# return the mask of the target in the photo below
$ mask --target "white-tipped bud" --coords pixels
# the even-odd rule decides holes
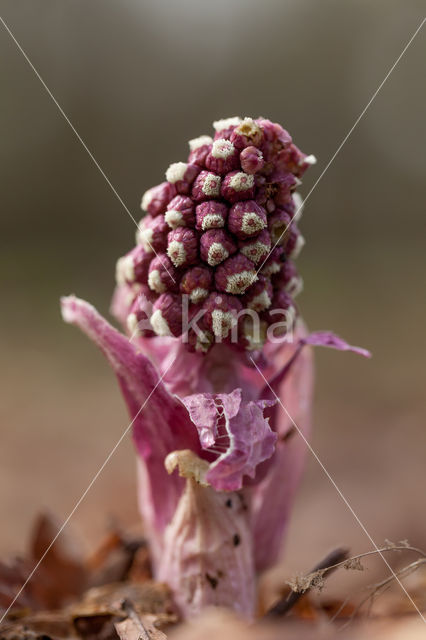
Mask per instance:
[[[153,313],[150,320],[152,326],[155,332],[158,336],[163,336],[163,337],[172,335],[170,328],[166,320],[162,314],[161,309],[156,309]]]
[[[230,117],[232,118],[221,119],[213,122],[213,127],[217,133],[218,132],[219,132],[229,128],[230,127],[234,126],[238,126],[241,122],[242,121],[240,117]]]
[[[173,184],[179,181],[183,181],[188,167],[187,163],[181,162],[173,163],[168,167],[166,173],[166,177],[167,181]]]
[[[206,135],[203,135],[196,138],[189,140],[188,144],[191,152],[201,147],[210,145],[213,141],[213,140],[210,136]]]

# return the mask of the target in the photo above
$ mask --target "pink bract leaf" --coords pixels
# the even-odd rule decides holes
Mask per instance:
[[[367,350],[360,347],[353,346],[332,332],[326,331],[318,331],[310,334],[301,341],[305,344],[308,344],[312,346],[322,346],[336,349],[342,351],[350,351],[368,358],[371,357],[371,353]]]
[[[212,464],[205,478],[216,490],[227,491],[235,491],[242,488],[244,476],[255,477],[256,467],[273,455],[276,438],[263,414],[264,409],[275,404],[275,400],[243,402],[241,389],[236,389],[228,394],[196,394],[181,399],[189,412],[191,419],[197,427],[202,447],[220,455]]]
[[[307,447],[298,430],[308,439],[310,431],[313,378],[312,352],[304,346],[324,346],[343,351],[351,351],[369,358],[371,354],[364,349],[352,346],[331,332],[322,331],[307,334],[303,325],[299,325],[294,341],[283,346],[276,354],[274,363],[276,372],[260,392],[260,397],[281,399],[269,412],[271,427],[279,435],[275,456],[265,464],[267,473],[255,488],[253,504],[254,514],[254,534],[256,554],[256,563],[258,570],[265,570],[277,560],[286,529],[294,495],[302,474]],[[263,465],[257,472],[266,472]],[[294,436],[289,437],[293,430]]]
[[[263,411],[266,406],[264,402],[250,402],[242,404],[236,417],[226,420],[226,430],[229,437],[229,448],[211,466],[206,477],[213,487],[219,490],[234,491],[242,488],[244,476],[255,477],[256,467],[261,463],[271,457],[275,451],[276,436],[272,431],[267,420],[263,415]]]
[[[307,449],[306,444],[297,432],[292,435],[294,428],[292,417],[305,437],[309,438],[311,423],[311,412],[313,377],[312,349],[300,350],[294,345],[287,345],[282,349],[281,360],[288,374],[277,380],[274,390],[288,412],[288,414],[278,402],[270,411],[271,415],[270,421],[278,436],[275,455],[271,460],[265,476],[254,489],[253,498],[253,531],[256,567],[259,572],[273,565],[279,555],[286,530],[295,494],[303,471]],[[285,367],[289,360],[293,362],[291,368]],[[295,352],[299,355],[296,359],[291,359]]]
[[[128,339],[113,328],[90,304],[73,296],[61,299],[62,313],[65,321],[76,325],[93,340],[106,356],[116,374],[132,420],[133,438],[138,452],[145,462],[147,486],[141,499],[141,508],[147,515],[148,522],[152,522],[160,532],[172,517],[183,487],[182,479],[176,475],[171,479],[165,470],[164,460],[168,453],[177,449],[189,448],[195,451],[199,450],[196,433],[191,424],[185,409],[179,401],[169,393],[149,360],[142,354],[137,352],[135,347]]]
[[[203,608],[209,606],[227,607],[230,603],[242,615],[249,618],[253,616],[256,596],[255,589],[256,582],[254,569],[252,539],[249,523],[250,515],[245,503],[243,495],[234,493],[222,494],[209,487],[202,486],[189,479],[172,521],[165,531],[165,551],[162,556],[158,572],[158,578],[170,585],[174,593],[176,602],[184,617],[194,616]]]
[[[182,398],[182,401],[189,413],[191,419],[198,430],[201,446],[206,449],[214,445],[216,439],[219,435],[219,422],[223,417],[227,421],[237,415],[241,402],[241,390],[237,389],[229,394],[212,394],[208,393],[200,394],[195,394]]]
[[[353,346],[332,332],[324,331],[318,331],[296,339],[291,343],[287,343],[278,353],[285,354],[289,354],[287,360],[284,365],[279,366],[275,363],[276,372],[269,380],[262,390],[259,397],[266,398],[273,398],[275,393],[279,398],[279,386],[288,374],[296,361],[299,357],[304,346],[319,346],[331,348],[342,351],[350,351],[368,358],[371,358],[371,353],[367,350],[360,347]],[[305,331],[304,325],[300,325],[301,332],[297,331],[300,337]]]

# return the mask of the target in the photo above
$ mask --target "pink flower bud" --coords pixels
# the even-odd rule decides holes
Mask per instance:
[[[284,245],[287,240],[290,229],[291,217],[285,210],[281,209],[276,209],[268,218],[268,228],[270,233],[272,244],[274,245],[277,243]]]
[[[128,331],[130,335],[130,339],[143,336],[146,337],[151,337],[155,335],[150,322],[150,318],[152,311],[152,303],[149,298],[149,294],[151,293],[147,287],[144,287],[136,297],[129,311],[126,322]]]
[[[254,238],[248,240],[240,241],[239,244],[240,252],[257,265],[261,263],[267,256],[271,248],[271,240],[269,232],[267,230],[263,230]]]
[[[231,141],[223,138],[219,138],[213,142],[212,148],[206,158],[205,164],[207,169],[219,174],[225,174],[239,167],[239,153]]]
[[[151,290],[159,294],[169,291],[178,291],[178,275],[176,270],[169,257],[164,253],[157,256],[152,260],[149,268],[148,279],[148,284]]]
[[[194,204],[190,197],[178,195],[174,198],[173,198],[167,206],[167,210],[165,216],[165,220],[170,227],[174,229],[180,226],[186,226],[190,227],[194,225],[195,221],[194,208]]]
[[[176,194],[176,187],[168,182],[164,182],[154,187],[153,187],[145,192],[142,198],[141,204],[141,208],[152,216],[156,216],[165,212],[167,204]]]
[[[269,325],[276,325],[273,332],[276,337],[289,333],[293,329],[296,316],[296,309],[292,297],[285,291],[282,290],[274,293],[271,308],[263,314],[264,319],[268,322]]]
[[[167,244],[167,236],[169,229],[164,216],[162,214],[155,217],[149,215],[142,219],[136,234],[136,240],[138,244],[142,245],[146,252],[153,254],[165,251]]]
[[[151,319],[151,324],[156,334],[160,336],[168,336],[173,335],[177,337],[182,334],[182,310],[181,297],[177,295],[169,293],[162,293],[154,304]]]
[[[237,325],[238,321],[237,315],[242,309],[242,304],[236,297],[212,292],[203,305],[205,312],[205,322],[219,341],[228,338],[232,328]]]
[[[282,309],[287,309],[291,307],[294,307],[294,303],[292,297],[286,292],[282,290],[275,292],[273,301],[274,303],[274,307]]]
[[[235,256],[230,257],[216,269],[215,279],[215,283],[218,290],[237,295],[243,294],[249,286],[251,286],[257,279],[255,267],[253,263],[243,254],[240,253]]]
[[[184,227],[179,227],[169,232],[168,237],[168,242],[167,253],[170,259],[173,263],[175,267],[185,267],[197,261],[198,253],[198,236],[196,231],[192,229]]]
[[[222,138],[229,139],[231,135],[234,130],[242,121],[240,117],[230,117],[232,118],[223,119],[213,122],[213,127],[216,131],[215,136],[215,140]]]
[[[248,308],[260,313],[261,312],[267,310],[272,305],[273,291],[271,281],[263,276],[259,276],[259,279],[252,285],[248,288],[242,299],[243,304]]]
[[[117,261],[116,278],[117,284],[131,283],[136,282],[145,283],[147,278],[149,266],[153,256],[153,254],[146,251],[142,246],[138,245],[124,256]]]
[[[182,162],[178,162],[170,165],[166,172],[166,178],[170,184],[174,185],[178,193],[187,195],[186,194],[190,193],[192,184],[194,180],[200,171],[200,167],[196,164],[189,164]]]
[[[305,244],[305,239],[301,234],[296,224],[292,223],[286,235],[287,236],[284,243],[284,249],[287,256],[293,259],[297,258]]]
[[[287,260],[282,264],[280,272],[272,277],[272,281],[275,289],[283,289],[290,294],[293,298],[301,292],[303,288],[303,281],[299,274],[293,261],[291,260]]]
[[[255,188],[254,176],[240,171],[235,171],[227,174],[224,179],[222,184],[221,193],[222,197],[232,202],[242,200],[253,199]]]
[[[200,266],[195,266],[185,272],[180,283],[180,291],[185,294],[189,295],[190,299],[192,303],[198,303],[204,300],[208,295],[211,289],[212,281],[212,272],[208,267]]]
[[[270,277],[275,274],[279,273],[283,262],[285,258],[284,250],[282,246],[276,246],[272,251],[264,264],[261,269],[261,273],[266,277]]]
[[[286,147],[293,141],[290,135],[279,123],[274,123],[268,119],[261,118],[257,119],[258,125],[262,128],[264,135],[264,140],[267,142],[271,142],[279,140],[282,146],[282,147]]]
[[[275,205],[281,207],[294,204],[292,198],[292,194],[298,183],[297,179],[291,174],[285,171],[275,171],[269,175],[268,175],[264,184],[260,185],[256,193],[256,202],[265,206],[269,212],[271,209],[266,204],[267,202],[272,200]],[[259,176],[255,176],[258,183],[259,181]]]
[[[228,218],[228,229],[240,239],[246,239],[258,235],[267,225],[266,211],[253,200],[248,201],[238,202],[231,207]]]
[[[152,254],[147,252],[140,246],[136,246],[133,251],[134,269],[135,281],[142,284],[146,283],[149,269],[149,266],[152,259]]]
[[[248,146],[241,151],[240,155],[240,159],[241,167],[245,173],[250,174],[254,174],[262,170],[264,163],[263,155],[260,150],[253,146]]]
[[[126,283],[122,284],[117,284],[113,293],[110,307],[110,311],[114,318],[127,329],[127,317],[130,311],[131,306],[142,288],[150,289],[146,286],[135,282],[131,284]],[[152,291],[149,292],[154,295]]]
[[[262,349],[266,341],[268,325],[267,320],[257,317],[255,321],[252,317],[247,315],[243,319],[240,330],[239,343],[242,348],[249,351],[258,351]]]
[[[215,337],[213,333],[209,330],[203,317],[197,324],[198,329],[198,333],[194,331],[191,326],[188,332],[188,347],[189,351],[197,353],[207,354],[208,352],[214,344]]]
[[[245,118],[233,131],[230,137],[231,142],[240,150],[249,146],[257,146],[261,145],[263,138],[263,131],[258,125],[256,121],[251,118]]]
[[[201,167],[205,167],[205,161],[206,157],[210,150],[213,140],[210,136],[203,135],[199,137],[191,140],[189,142],[190,153],[188,157],[188,162],[192,164],[196,164]]]
[[[235,243],[227,233],[221,229],[211,229],[202,234],[200,241],[200,254],[202,259],[208,264],[213,267],[221,263],[237,250]]]
[[[292,219],[299,208],[303,208],[303,202],[299,194],[293,192],[290,200],[284,205],[282,207],[290,216]],[[301,214],[299,211],[299,217]]]
[[[292,201],[292,194],[300,182],[291,172],[279,172],[273,176],[273,185],[275,189],[274,201],[277,206],[291,205]]]
[[[228,210],[225,204],[213,200],[211,201],[206,201],[196,206],[196,229],[204,231],[210,229],[220,228],[225,226]]]
[[[266,119],[258,119],[257,121],[260,127],[262,128],[264,136],[264,142],[261,148],[267,162],[274,161],[277,153],[286,148],[291,144],[292,139],[289,133],[278,124]]]
[[[192,198],[198,202],[218,197],[220,194],[221,180],[220,176],[208,171],[201,171],[194,182],[192,190]]]
[[[280,159],[285,165],[287,170],[294,174],[298,178],[302,177],[308,167],[316,163],[316,158],[312,155],[305,155],[296,145],[292,144],[283,153]]]
[[[256,175],[255,182],[257,187],[255,195],[255,201],[260,205],[265,207],[269,213],[271,210],[271,204],[272,206],[272,211],[275,207],[275,204],[272,198],[275,196],[276,190],[267,182],[265,177],[263,176]]]

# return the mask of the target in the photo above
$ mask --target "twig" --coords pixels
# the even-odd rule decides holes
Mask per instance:
[[[303,594],[315,587],[322,589],[322,581],[324,577],[339,568],[344,567],[348,569],[364,569],[359,560],[369,556],[391,551],[409,551],[419,554],[421,558],[396,572],[379,583],[369,586],[373,591],[359,603],[351,615],[347,625],[358,612],[363,605],[368,602],[372,605],[374,598],[387,589],[396,577],[405,576],[414,571],[421,565],[426,563],[426,553],[419,548],[411,546],[405,540],[395,544],[386,542],[386,546],[381,548],[359,554],[348,558],[348,551],[344,549],[337,549],[331,553],[309,573],[296,579],[294,585],[290,584],[292,591],[282,598],[266,613],[265,618],[274,618],[286,615]],[[330,620],[334,621],[349,599],[348,597]]]
[[[420,549],[416,547],[409,545],[405,545],[395,544],[397,545],[387,546],[367,552],[362,553],[351,557],[341,562],[339,562],[327,568],[330,569],[335,569],[345,565],[349,561],[353,561],[361,559],[365,557],[382,553],[390,551],[411,551],[418,554],[426,559],[426,553]]]
[[[133,624],[138,636],[139,640],[152,640],[150,635],[145,627],[141,618],[136,611],[131,600],[125,599],[122,603],[122,610],[127,614],[128,619],[132,620]],[[122,636],[120,633],[123,623],[127,621],[122,621],[124,622],[116,624],[116,630],[121,638],[129,636],[125,629]]]
[[[395,579],[394,574],[381,581],[366,588],[372,591],[364,598],[358,604],[351,614],[348,620],[339,628],[342,630],[348,626],[359,612],[362,607],[368,602],[370,603],[369,608],[369,613],[370,611],[375,599],[387,590]],[[426,556],[422,551],[421,553],[422,557],[397,571],[394,573],[398,577],[405,577],[417,570],[421,565],[426,564]],[[337,616],[337,612],[331,620],[332,622]]]
[[[348,559],[349,551],[347,548],[337,548],[325,557],[309,574],[310,575],[320,572],[323,576],[331,573]],[[303,592],[297,592],[293,590],[288,594],[277,602],[265,615],[265,619],[270,619],[280,617],[286,615],[297,602],[305,592],[309,590],[310,587]]]

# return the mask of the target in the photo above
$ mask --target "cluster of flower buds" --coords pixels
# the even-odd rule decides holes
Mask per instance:
[[[127,291],[127,309],[125,313],[129,330],[146,336],[161,335],[184,336],[189,349],[205,352],[216,342],[231,342],[240,349],[260,348],[271,325],[285,326],[284,315],[287,323],[295,316],[294,298],[301,289],[301,280],[293,263],[304,243],[295,219],[301,208],[301,199],[295,191],[305,170],[315,161],[314,156],[307,156],[296,147],[287,131],[269,120],[235,117],[214,122],[215,137],[204,135],[189,142],[189,161],[171,164],[166,173],[166,181],[148,190],[143,196],[141,206],[146,213],[139,226],[136,237],[137,246],[119,261],[117,267],[117,283]],[[183,306],[188,318],[199,317],[197,332],[182,323]],[[258,314],[262,337],[253,338],[252,312]],[[136,298],[141,295],[151,304],[151,313]]]

